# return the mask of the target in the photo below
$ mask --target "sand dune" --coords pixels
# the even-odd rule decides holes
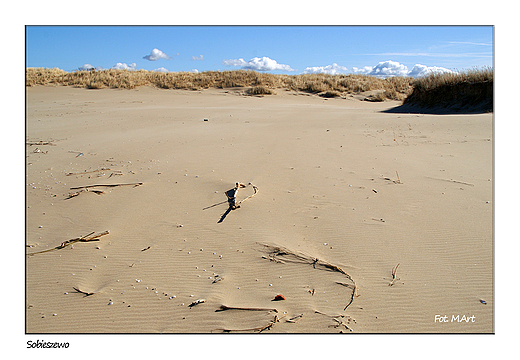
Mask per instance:
[[[345,333],[456,332],[493,333],[493,226],[492,115],[426,115],[383,112],[400,104],[394,101],[375,103],[349,99],[327,99],[281,91],[275,96],[244,96],[238,92],[214,89],[201,91],[165,90],[143,87],[132,90],[98,90],[37,86],[27,89],[26,208],[28,254],[58,247],[65,241],[108,230],[98,241],[79,242],[26,258],[26,332],[31,333],[212,333],[224,332]],[[227,193],[238,182],[257,185],[258,193],[224,216],[228,207]],[[238,191],[238,201],[254,194],[250,185]],[[448,322],[436,321],[435,315],[447,316]],[[280,293],[286,300],[272,301]],[[278,254],[272,249],[286,249]]]

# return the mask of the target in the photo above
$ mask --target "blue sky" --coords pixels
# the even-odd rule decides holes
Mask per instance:
[[[197,71],[249,69],[274,73],[298,74],[316,72],[341,73],[364,73],[376,75],[422,75],[428,70],[453,71],[493,66],[493,28],[489,26],[27,26],[26,31],[26,67],[58,68],[68,71],[74,71],[86,65],[106,69],[113,67],[165,71]]]

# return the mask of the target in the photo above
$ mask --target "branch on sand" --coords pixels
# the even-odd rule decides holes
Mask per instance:
[[[37,146],[48,145],[55,146],[57,145],[53,143],[54,141],[55,140],[46,141],[41,140],[37,141],[31,142],[26,142],[26,145],[33,146],[39,145]]]
[[[225,332],[229,333],[230,332],[246,332],[251,331],[260,333],[266,330],[270,330],[274,325],[282,319],[288,315],[284,315],[280,317],[277,316],[279,315],[275,315],[273,320],[272,320],[266,325],[258,327],[253,328],[239,329],[229,329],[223,328],[215,329]]]
[[[277,313],[278,311],[277,309],[273,308],[264,308],[244,307],[235,307],[223,305],[222,305],[214,312],[217,312],[229,310],[235,310],[254,311],[273,311]]]
[[[75,197],[79,196],[81,193],[86,192],[91,192],[95,193],[99,195],[105,193],[103,192],[105,191],[92,189],[92,188],[99,187],[107,187],[128,186],[132,186],[136,187],[142,185],[142,181],[137,183],[133,183],[113,184],[103,184],[91,185],[76,187],[72,187],[69,189],[74,190],[79,190],[77,191],[69,194],[67,198],[64,199],[66,200]]]
[[[138,183],[130,183],[110,184],[102,184],[90,185],[75,187],[71,187],[70,190],[74,190],[91,188],[96,187],[109,187],[128,186],[132,186],[136,187],[141,185],[144,183],[140,182],[136,182]]]
[[[82,242],[99,241],[99,237],[109,234],[108,230],[98,234],[95,234],[95,232],[92,232],[82,237],[71,239],[63,242],[58,246],[57,247],[41,251],[28,254],[27,255],[31,256],[37,254],[48,252],[65,248],[65,247],[73,244],[77,242]]]
[[[77,291],[79,293],[81,293],[85,295],[85,297],[88,296],[95,294],[94,292],[87,292],[79,289],[75,287],[72,288]]]

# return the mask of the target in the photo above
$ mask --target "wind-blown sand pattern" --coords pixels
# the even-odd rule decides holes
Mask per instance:
[[[455,115],[415,114],[384,112],[401,104],[397,101],[369,102],[356,98],[328,99],[279,89],[276,96],[247,96],[233,90],[213,89],[199,91],[155,89],[148,87],[126,90],[36,86],[27,88],[27,233],[26,254],[58,248],[26,257],[26,332],[31,333],[278,333],[368,333],[493,332],[493,223],[492,114]],[[259,192],[233,210],[226,195],[238,182],[247,185],[236,194],[238,202],[254,194],[253,183]],[[452,316],[471,317],[475,321],[452,321]],[[84,242],[92,232],[105,236]],[[435,321],[435,315],[448,316],[448,322]],[[273,301],[278,294],[286,300]]]

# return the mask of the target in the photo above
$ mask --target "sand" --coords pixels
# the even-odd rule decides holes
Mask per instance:
[[[244,96],[234,88],[197,91],[164,90],[144,87],[133,90],[97,90],[40,86],[27,88],[26,165],[26,254],[57,248],[65,241],[109,230],[98,241],[78,242],[58,249],[26,257],[26,333],[211,333],[230,332],[313,333],[493,333],[493,114],[464,115],[404,114],[384,112],[400,104],[392,101],[377,103],[359,101],[363,98],[329,99],[279,90],[275,96],[256,97]],[[253,194],[253,183],[259,192],[229,212],[226,194],[238,181],[246,185],[236,194],[239,201]],[[76,187],[140,183],[133,185],[71,189]],[[221,309],[221,305],[255,310]],[[273,301],[278,294],[286,300]]]

